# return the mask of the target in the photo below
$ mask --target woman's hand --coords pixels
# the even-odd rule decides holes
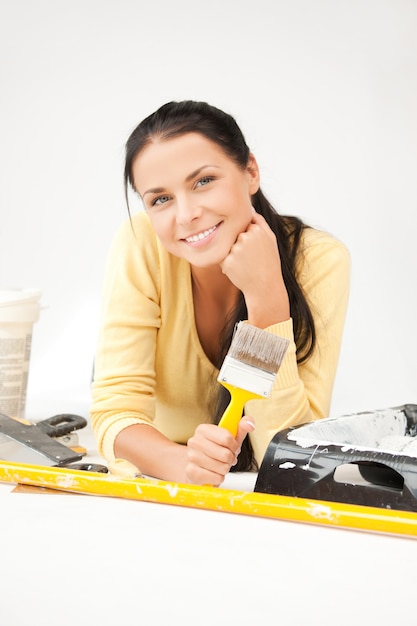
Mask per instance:
[[[261,328],[289,319],[290,315],[288,294],[282,277],[281,262],[277,243],[275,235],[263,217],[254,211],[252,219],[245,231],[240,233],[226,258],[222,262],[221,267],[223,272],[243,293],[248,311],[248,322]]]
[[[189,484],[220,486],[232,466],[236,464],[242,443],[248,432],[254,431],[255,426],[252,418],[244,416],[240,422],[236,439],[224,428],[211,424],[202,424],[197,427],[195,433],[187,442],[187,455],[186,474]]]

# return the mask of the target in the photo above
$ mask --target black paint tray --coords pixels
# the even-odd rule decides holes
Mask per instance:
[[[325,419],[285,430],[276,434],[270,442],[260,468],[254,490],[258,492],[378,507],[417,512],[417,404],[407,404],[397,407]]]

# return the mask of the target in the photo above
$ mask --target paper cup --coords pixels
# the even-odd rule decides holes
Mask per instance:
[[[0,290],[0,412],[11,417],[24,418],[30,358],[33,324],[39,319],[41,291],[32,289],[22,290]]]

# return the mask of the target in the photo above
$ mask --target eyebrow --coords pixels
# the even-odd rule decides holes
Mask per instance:
[[[205,164],[192,172],[186,177],[185,182],[189,182],[195,177],[203,170],[206,168],[211,167],[219,169],[219,166],[209,164]],[[165,191],[165,188],[161,187],[157,187],[155,188],[151,188],[145,191],[142,197],[143,197],[147,194],[151,193],[154,194],[161,193]]]

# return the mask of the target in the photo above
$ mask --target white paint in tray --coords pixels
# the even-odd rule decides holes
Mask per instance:
[[[287,438],[304,448],[321,445],[345,445],[341,451],[346,451],[353,448],[361,450],[373,450],[395,454],[400,454],[417,458],[417,438],[407,434],[407,419],[403,411],[399,409],[386,409],[380,411],[366,412],[334,418],[328,418],[299,427],[289,432]]]

